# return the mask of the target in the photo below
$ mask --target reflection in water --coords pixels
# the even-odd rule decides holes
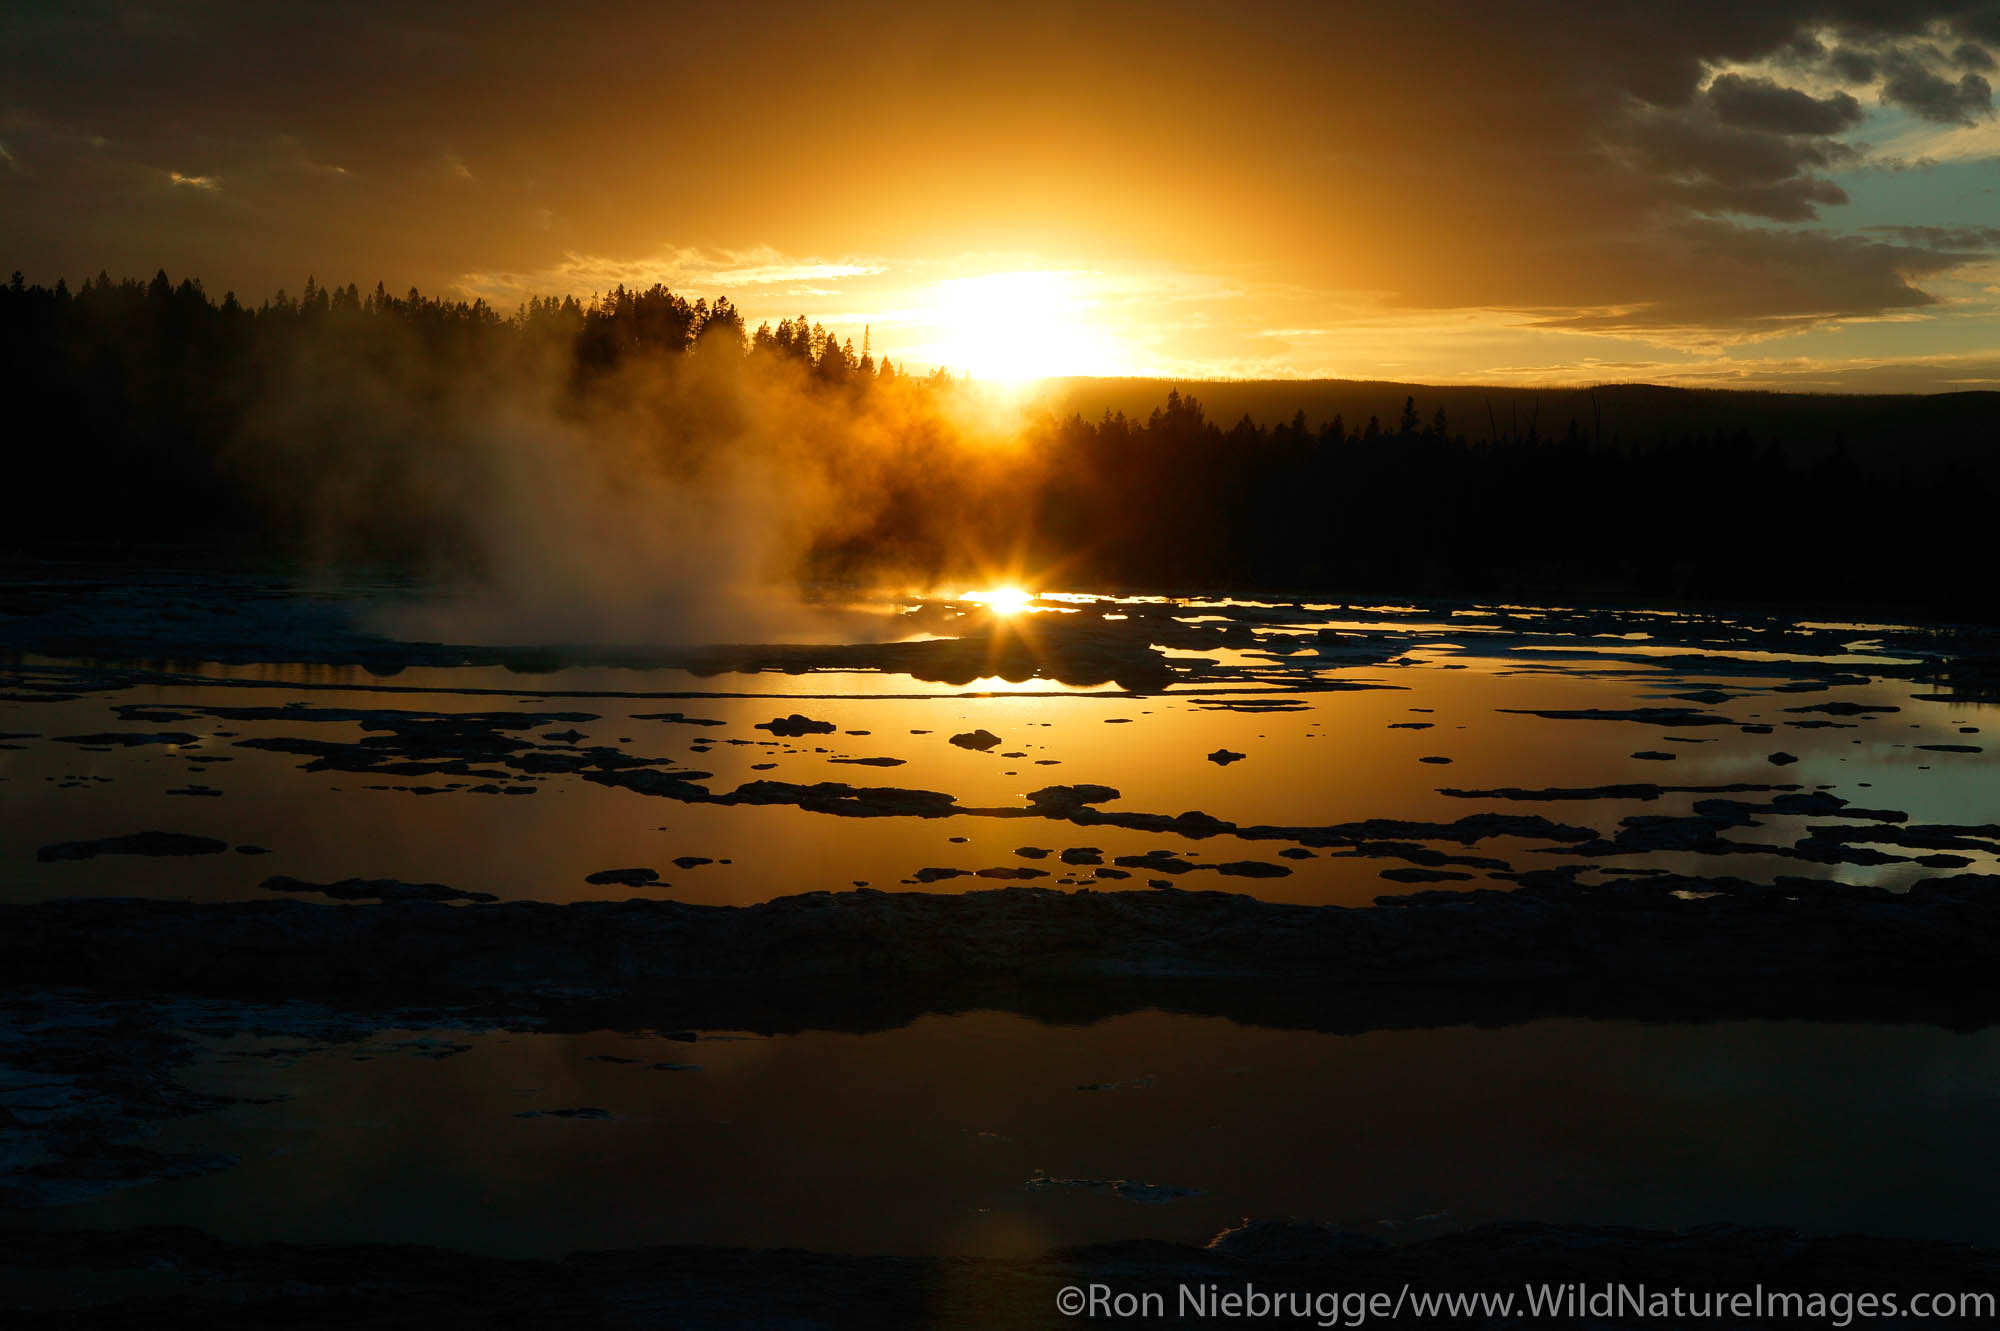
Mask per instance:
[[[387,877],[556,902],[605,896],[604,870],[651,869],[641,894],[721,904],[852,885],[949,891],[1005,879],[1063,888],[1223,887],[1278,900],[1348,904],[1436,885],[1510,889],[1519,873],[1574,867],[1585,884],[1632,872],[1825,877],[1897,887],[1946,871],[1994,871],[1990,838],[1843,841],[1841,806],[1703,816],[1704,787],[1747,786],[1746,802],[1820,792],[1854,809],[1905,813],[1908,826],[1986,824],[2000,790],[2000,766],[1980,741],[1982,707],[1935,694],[1892,627],[1764,626],[1638,613],[1333,606],[1020,593],[1029,614],[995,617],[1017,588],[993,588],[978,602],[916,604],[910,627],[959,636],[840,647],[723,649],[719,675],[674,666],[433,664],[427,647],[402,666],[254,662],[111,666],[24,656],[0,705],[0,844],[10,899],[109,894],[255,899],[271,875],[315,882]],[[1320,828],[1388,819],[1441,825],[1481,814],[1537,814],[1599,834],[1592,847],[1505,834],[1465,844],[1385,829],[1367,846],[1238,836],[1198,821],[1151,827],[964,816],[831,817],[796,792],[823,783],[938,793],[924,810],[1021,810],[1045,786],[1091,784],[1118,792],[1093,806],[1115,815],[1203,815],[1248,828]],[[35,862],[39,847],[148,829],[191,833],[269,854]],[[523,713],[483,747],[357,763],[392,740],[394,726]],[[687,779],[663,798],[590,778],[632,764]],[[1063,684],[1065,671],[1100,680],[1136,668],[1166,675],[1151,692]],[[1599,798],[1520,801],[1522,791],[1596,792]],[[1681,820],[1636,837],[1619,831],[1632,818]],[[768,723],[798,713],[816,727],[780,736]],[[1000,741],[975,752],[948,740],[982,730]],[[758,782],[759,799],[714,803]],[[968,681],[941,688],[911,671]],[[576,718],[529,726],[525,713]],[[1252,861],[1259,878],[1219,872]]]
[[[850,885],[943,892],[1004,882],[1079,891],[1212,887],[1286,901],[1362,905],[1385,893],[1572,881],[1589,890],[1643,873],[1850,882],[1892,886],[2000,865],[2000,763],[1984,746],[1992,672],[1909,629],[1514,607],[1361,606],[988,590],[971,599],[913,604],[879,642],[697,649],[673,657],[401,643],[358,635],[327,602],[272,594],[247,618],[195,580],[166,613],[132,595],[78,613],[63,658],[14,655],[0,669],[0,892],[15,901],[114,894],[235,901],[385,879],[434,899],[627,897],[736,904]],[[2000,1242],[1988,1184],[2000,1171],[2000,1050],[1994,1032],[1833,1023],[1557,1021],[1338,1035],[1147,1011],[1077,1027],[977,1011],[868,1034],[405,1032],[319,1047],[259,1035],[220,1039],[185,1079],[235,1103],[161,1125],[160,1150],[242,1156],[236,1167],[128,1188],[47,1213],[55,1225],[186,1224],[232,1238],[406,1240],[525,1255],[668,1242],[987,1254],[1138,1235],[1197,1242],[1245,1217],[1306,1217],[1392,1238],[1512,1218],[1672,1227],[1716,1220]],[[245,1014],[204,1030],[267,1029]]]
[[[1022,613],[1032,607],[1036,599],[1035,595],[1017,586],[1007,585],[979,591],[969,591],[962,594],[961,600],[984,606],[990,613],[1000,616],[1010,616]]]
[[[2000,1165],[2000,1035],[1903,1026],[1749,1022],[1698,1024],[1563,1021],[1342,1035],[1245,1027],[1224,1020],[1145,1012],[1075,1028],[986,1012],[928,1017],[884,1033],[675,1038],[652,1034],[390,1033],[364,1044],[302,1051],[260,1036],[227,1040],[191,1077],[202,1091],[293,1097],[277,1104],[243,1104],[169,1125],[157,1146],[240,1152],[242,1164],[216,1174],[146,1185],[57,1213],[64,1224],[191,1223],[228,1238],[436,1240],[480,1251],[534,1254],[675,1241],[853,1251],[1025,1252],[1057,1244],[1138,1236],[1197,1242],[1243,1218],[1308,1217],[1395,1239],[1507,1218],[1674,1227],[1716,1220],[2000,1243],[1988,1185]]]

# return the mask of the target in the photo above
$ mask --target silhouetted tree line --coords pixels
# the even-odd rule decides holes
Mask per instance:
[[[1394,422],[1331,420],[1313,427],[1302,414],[1269,428],[1244,417],[1228,428],[1206,419],[1198,400],[1170,392],[1164,407],[1140,422],[1114,413],[1094,422],[1072,416],[1054,432],[1066,478],[1045,491],[1035,525],[1052,550],[1084,551],[1083,576],[1114,582],[1222,582],[1270,587],[1341,587],[1401,594],[1753,598],[1803,603],[1918,602],[1983,614],[1993,609],[1983,514],[2000,491],[1995,461],[1934,465],[1921,438],[1863,460],[1838,434],[1817,447],[1761,443],[1742,430],[1625,441],[1594,438],[1587,422],[1571,420],[1555,435],[1527,429],[1468,438],[1439,409],[1425,415],[1412,396]]]
[[[1483,420],[1472,431],[1411,396],[1396,419],[1217,423],[1192,397],[1173,392],[1143,420],[1116,413],[1035,421],[1003,459],[959,457],[931,425],[917,438],[884,440],[868,471],[869,508],[818,542],[807,575],[979,576],[1002,562],[1053,584],[1308,589],[1392,595],[1696,597],[1835,604],[1923,605],[1970,617],[1991,617],[1989,514],[2000,487],[1993,450],[1922,437],[1775,442],[1740,430],[1602,438],[1593,422],[1571,419],[1553,433]],[[729,300],[692,300],[659,286],[592,299],[533,299],[506,315],[486,303],[307,284],[254,307],[209,297],[195,279],[27,285],[18,272],[0,294],[8,425],[4,461],[15,499],[3,550],[117,556],[166,545],[267,555],[297,548],[303,507],[272,499],[269,475],[242,463],[246,436],[305,437],[315,477],[337,477],[348,507],[366,508],[395,452],[357,444],[364,434],[398,447],[430,427],[426,409],[528,365],[551,366],[579,402],[622,365],[714,357],[839,401],[891,393],[954,392],[950,375],[910,376],[801,318],[750,331]],[[351,385],[355,366],[381,372],[358,382],[394,384],[393,400],[312,400],[316,385]]]

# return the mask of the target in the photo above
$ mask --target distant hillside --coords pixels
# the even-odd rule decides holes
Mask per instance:
[[[1442,406],[1450,432],[1474,441],[1525,435],[1533,426],[1542,437],[1562,438],[1574,422],[1582,438],[1639,445],[1746,430],[1755,444],[1776,443],[1810,456],[1841,438],[1858,454],[1927,440],[1927,458],[1991,453],[2000,446],[2000,392],[1984,391],[1929,395],[1848,395],[1677,388],[1643,384],[1606,385],[1595,388],[1533,388],[1450,386],[1363,380],[1268,380],[1218,381],[1068,377],[1043,384],[1043,399],[1060,417],[1076,411],[1091,421],[1112,410],[1142,421],[1162,404],[1170,388],[1198,398],[1208,419],[1226,428],[1246,414],[1263,426],[1281,424],[1302,410],[1312,428],[1342,416],[1348,431],[1358,430],[1373,415],[1389,430],[1411,396],[1425,425]]]

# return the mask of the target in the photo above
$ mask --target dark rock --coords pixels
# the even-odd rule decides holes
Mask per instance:
[[[757,724],[755,728],[768,731],[780,737],[795,737],[811,734],[833,733],[837,728],[834,723],[815,720],[794,712],[788,716]]]
[[[53,741],[91,747],[135,747],[157,745],[190,745],[199,743],[200,736],[187,732],[171,731],[167,732],[106,732],[87,734],[52,736]]]
[[[208,837],[152,831],[146,831],[128,835],[45,845],[38,850],[37,859],[42,862],[80,860],[110,854],[157,856],[180,856],[220,853],[229,850],[228,843]]]
[[[1379,877],[1398,882],[1434,882],[1468,880],[1474,876],[1463,872],[1417,867],[1398,867],[1379,870]]]
[[[123,722],[147,724],[169,724],[200,720],[202,714],[143,704],[120,704],[112,709]]]
[[[823,782],[805,785],[767,780],[749,781],[727,796],[716,797],[695,786],[696,795],[678,797],[723,804],[791,804],[810,811],[848,817],[943,817],[962,812],[951,795],[939,792],[888,787],[854,787],[843,783]],[[601,777],[608,784],[631,784],[630,777],[656,775],[620,773]]]
[[[1289,876],[1292,870],[1287,867],[1266,862],[1245,860],[1221,863],[1214,866],[1216,872],[1224,876],[1254,878],[1273,878]]]
[[[584,882],[594,885],[645,886],[659,884],[658,872],[646,866],[629,868],[600,870],[586,875]]]
[[[1114,864],[1122,867],[1177,874],[1193,871],[1197,866],[1186,860],[1175,856],[1169,851],[1157,849],[1142,854],[1118,856],[1114,857]]]
[[[1730,718],[1692,708],[1640,707],[1628,709],[1525,709],[1502,708],[1496,710],[1502,713],[1530,715],[1547,719],[1564,719],[1635,722],[1666,727],[1720,725],[1735,724]]]
[[[1049,786],[1029,793],[1027,798],[1034,810],[1047,816],[1064,817],[1090,806],[1115,801],[1121,797],[1119,790],[1107,786],[1087,784]]]
[[[1589,787],[1528,789],[1520,788],[1467,789],[1442,787],[1438,793],[1454,798],[1494,798],[1513,801],[1560,801],[1609,799],[1651,801],[1671,793],[1724,794],[1800,790],[1796,784],[1735,783],[1709,786],[1665,786],[1649,783],[1624,783]]]
[[[379,900],[385,902],[447,902],[451,901],[492,902],[499,899],[493,894],[462,890],[436,883],[410,883],[388,878],[370,879],[351,878],[328,884],[316,884],[280,874],[268,878],[259,885],[267,891],[290,893],[315,893],[341,900]]]

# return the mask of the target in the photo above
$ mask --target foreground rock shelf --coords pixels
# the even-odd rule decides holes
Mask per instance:
[[[1874,1238],[1805,1238],[1783,1230],[1716,1225],[1680,1232],[1526,1224],[1491,1225],[1398,1246],[1305,1223],[1266,1221],[1223,1232],[1203,1248],[1145,1240],[1066,1249],[1031,1258],[941,1258],[683,1247],[580,1253],[559,1261],[509,1260],[403,1245],[233,1244],[182,1227],[103,1232],[4,1231],[10,1278],[0,1307],[43,1307],[38,1326],[357,1327],[516,1326],[527,1327],[1037,1327],[1063,1324],[1055,1302],[1063,1288],[1102,1284],[1110,1291],[1163,1298],[1168,1326],[1241,1326],[1243,1316],[1177,1319],[1181,1285],[1203,1291],[1320,1294],[1380,1293],[1392,1300],[1449,1291],[1524,1294],[1524,1285],[1685,1291],[1694,1297],[1751,1291],[1921,1296],[1989,1295],[2000,1280],[2000,1254],[1957,1244]],[[1405,1310],[1405,1325],[1675,1325],[1673,1319],[1423,1318]],[[1265,1322],[1312,1325],[1312,1317]],[[77,1306],[79,1288],[95,1295]]]
[[[219,905],[109,898],[50,902],[0,909],[0,962],[12,985],[252,999],[307,998],[362,1005],[461,1004],[505,1014],[554,1014],[590,1005],[686,1011],[677,1022],[785,1019],[881,1009],[945,1010],[977,1001],[1031,1009],[1078,994],[1135,995],[1165,1006],[1290,1009],[1308,1023],[1317,1009],[1396,1026],[1405,1001],[1430,1020],[1490,1020],[1496,1012],[1901,1016],[1977,1024],[2000,1009],[1989,975],[2000,932],[2000,879],[1968,874],[1925,880],[1902,895],[1820,879],[1781,879],[1770,887],[1733,879],[1658,878],[1593,887],[1541,882],[1512,891],[1424,892],[1361,909],[1269,903],[1229,892],[993,890],[960,894],[817,892],[739,908],[660,902],[326,905],[287,900]],[[1116,1011],[1133,999],[1074,1000]]]

